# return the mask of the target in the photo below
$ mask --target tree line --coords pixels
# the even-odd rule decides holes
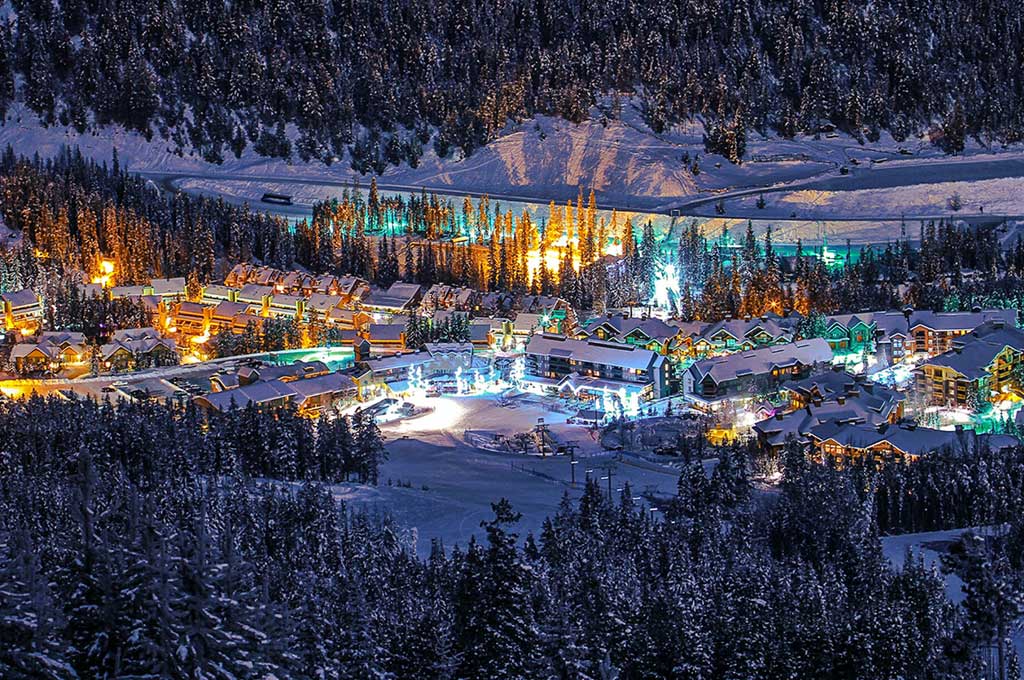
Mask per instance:
[[[755,237],[753,223],[748,221],[743,237],[736,239],[726,226],[718,236],[709,237],[695,221],[682,227],[675,256],[679,295],[670,300],[681,319],[708,321],[794,312],[809,316],[907,307],[945,311],[965,311],[977,306],[1024,309],[1024,246],[1020,240],[1005,248],[1000,241],[1000,227],[962,225],[950,220],[930,220],[921,222],[916,242],[911,241],[905,224],[899,237],[882,244],[829,246],[830,262],[824,259],[821,246],[806,248],[798,238],[791,256],[783,254],[773,242],[770,224],[760,239]],[[670,261],[668,255],[658,252],[659,261]]]

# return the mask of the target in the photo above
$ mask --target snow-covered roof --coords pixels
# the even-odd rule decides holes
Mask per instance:
[[[368,327],[368,339],[372,342],[401,342],[405,330],[405,326],[401,324],[385,324],[371,323]]]
[[[175,315],[187,315],[202,316],[206,308],[203,304],[186,301],[183,301],[178,303],[175,309]]]
[[[288,385],[302,400],[327,394],[334,394],[356,390],[356,384],[350,376],[336,372],[320,376],[292,382]]]
[[[401,310],[407,308],[421,291],[421,285],[398,282],[393,284],[387,291],[374,291],[365,302],[368,306],[389,309]]]
[[[909,455],[918,456],[927,455],[945,449],[955,452],[973,452],[986,442],[990,447],[1003,448],[1016,444],[1018,440],[1014,437],[1006,435],[978,435],[972,430],[957,431],[905,426],[875,427],[855,424],[839,426],[829,423],[811,430],[811,436],[820,443],[833,442],[847,448],[866,449],[873,447],[880,448],[887,446]]]
[[[177,277],[175,278],[169,278],[155,279],[151,280],[150,287],[154,295],[162,296],[179,295],[184,293],[186,286],[185,277]]]
[[[332,295],[321,293],[312,293],[307,300],[306,309],[318,312],[327,312],[337,307],[341,304],[342,300],[341,296],[337,295]]]
[[[260,381],[239,388],[210,393],[196,398],[199,403],[205,402],[209,406],[217,410],[222,411],[230,409],[232,402],[238,407],[244,407],[250,404],[265,404],[280,400],[286,400],[294,397],[296,393],[292,388],[290,383],[286,383],[276,380]]]
[[[215,306],[212,314],[214,318],[221,319],[232,319],[237,315],[246,313],[250,305],[247,303],[222,300]]]
[[[971,380],[975,380],[985,375],[988,368],[999,354],[1008,347],[1019,352],[1024,351],[1024,332],[1014,327],[1005,326],[999,321],[994,323],[990,322],[983,324],[970,333],[956,340],[953,349],[924,361],[920,367],[933,366],[951,369]]]
[[[431,360],[431,354],[422,350],[415,352],[408,352],[368,359],[363,362],[367,369],[375,373],[382,372],[411,367]]]
[[[795,366],[831,362],[833,355],[831,348],[823,338],[813,338],[792,343],[773,346],[699,361],[690,366],[689,370],[697,382],[703,381],[706,377],[711,377],[714,382],[718,384],[743,377],[749,377],[769,374],[775,369]]]
[[[647,370],[665,358],[652,351],[625,344],[588,340],[577,340],[558,335],[544,333],[532,335],[524,351],[528,354],[556,357],[577,362],[639,370]]]
[[[270,303],[270,306],[274,308],[295,310],[300,302],[304,302],[304,297],[295,295],[277,293],[272,296]]]
[[[6,292],[0,295],[0,298],[13,309],[38,305],[40,300],[33,290],[29,289],[22,289],[24,290]]]
[[[229,299],[233,296],[237,289],[225,285],[215,284],[209,284],[203,290],[203,298],[213,300],[225,300]]]
[[[273,287],[265,285],[251,284],[246,284],[240,291],[238,297],[238,301],[253,302],[258,302],[262,303],[264,297],[272,295],[274,291]]]
[[[611,330],[614,336],[623,338],[637,331],[641,332],[649,338],[663,342],[678,335],[679,329],[658,318],[646,318],[624,317],[620,315],[594,317],[585,324],[584,332],[591,334],[596,331],[598,327],[604,326]]]

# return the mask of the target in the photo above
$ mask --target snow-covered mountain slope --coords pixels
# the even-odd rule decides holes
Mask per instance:
[[[575,199],[579,188],[594,189],[601,206],[665,212],[728,192],[758,192],[815,182],[842,183],[839,168],[846,166],[859,176],[873,168],[926,164],[931,168],[954,161],[920,138],[900,145],[884,135],[878,143],[863,145],[846,135],[787,140],[750,133],[743,164],[733,165],[721,157],[704,154],[702,125],[697,121],[657,135],[644,124],[635,103],[627,102],[618,119],[606,120],[596,107],[591,118],[579,124],[544,116],[508,126],[498,138],[465,159],[455,155],[440,159],[429,145],[417,168],[389,166],[378,181],[384,186],[493,195],[543,202]],[[221,166],[208,163],[195,155],[176,155],[172,144],[155,136],[151,141],[117,126],[83,134],[63,127],[42,127],[35,116],[20,106],[14,106],[0,129],[0,148],[10,144],[19,154],[51,156],[63,145],[77,146],[86,154],[98,160],[110,160],[116,147],[122,165],[134,171],[158,175],[264,180],[359,181],[365,185],[370,179],[351,171],[346,157],[328,167],[324,163],[264,158],[247,149],[240,158],[229,156]],[[1020,156],[1019,150],[1000,153],[974,146],[967,150],[979,160]],[[899,186],[913,185],[915,172],[893,173]],[[889,210],[899,194],[884,201]],[[765,217],[789,217],[771,210]],[[825,218],[819,209],[812,217]]]

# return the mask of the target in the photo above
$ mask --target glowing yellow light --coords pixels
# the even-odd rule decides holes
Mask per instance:
[[[10,386],[4,385],[0,387],[0,393],[9,398],[16,399],[21,398],[24,394],[23,388],[16,386]]]
[[[411,419],[401,421],[395,429],[400,432],[418,432],[422,433],[447,431],[453,428],[462,418],[465,412],[464,407],[456,400],[448,398],[407,397],[406,401],[412,402],[417,407],[432,407],[433,411],[424,415]]]
[[[99,265],[99,274],[91,279],[91,283],[100,285],[105,288],[110,286],[112,282],[112,276],[115,270],[115,263],[111,260],[105,258],[100,260]]]

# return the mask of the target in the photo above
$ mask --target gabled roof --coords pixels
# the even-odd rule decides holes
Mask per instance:
[[[666,359],[655,352],[631,345],[590,340],[577,340],[558,335],[544,333],[532,335],[525,349],[527,354],[559,357],[592,364],[638,370],[647,370],[658,365]]]
[[[914,312],[910,320],[910,328],[924,327],[935,331],[971,331],[986,322],[993,321],[1002,321],[1005,326],[1016,326],[1017,310],[1009,309],[990,309],[979,312],[945,312],[939,313],[928,311]]]
[[[208,405],[217,410],[222,411],[230,409],[233,401],[236,407],[244,407],[250,404],[264,404],[283,399],[287,400],[295,396],[296,392],[291,387],[291,383],[286,383],[276,380],[260,381],[238,388],[209,393],[196,398],[200,402],[205,401]]]
[[[341,295],[332,295],[321,293],[314,293],[309,296],[306,305],[306,309],[318,312],[326,312],[338,307],[342,301]]]
[[[344,295],[350,295],[358,288],[363,287],[367,287],[368,283],[363,279],[348,275],[350,276],[344,276],[337,279],[337,284],[339,292]]]
[[[894,426],[878,428],[855,424],[840,426],[829,424],[813,429],[810,434],[812,438],[821,443],[833,442],[846,448],[865,449],[876,447],[891,447],[908,455],[923,456],[946,449],[956,453],[968,452],[973,454],[980,446],[987,445],[998,448],[1013,445],[1016,438],[1005,435],[978,435],[972,430],[956,431],[916,427]]]
[[[24,307],[34,306],[39,304],[39,298],[33,290],[29,289],[24,289],[17,291],[11,291],[0,294],[0,298],[13,309]]]
[[[352,391],[356,390],[356,384],[350,376],[341,373],[336,372],[289,383],[289,386],[301,400],[329,394]]]
[[[388,324],[370,323],[367,328],[370,342],[400,342],[405,331],[405,326],[401,324]]]
[[[262,303],[264,297],[268,296],[273,294],[274,290],[272,286],[253,284],[246,284],[240,291],[238,297],[238,301],[257,302]]]
[[[238,369],[237,374],[242,379],[254,381],[259,381],[281,380],[287,378],[298,380],[311,376],[326,374],[329,370],[328,366],[322,361],[297,361],[286,364],[265,364],[261,366],[246,366]]]
[[[47,344],[56,346],[77,345],[84,345],[86,341],[84,333],[76,331],[44,331],[38,335],[37,342],[40,344]]]
[[[111,338],[115,341],[132,341],[154,339],[160,339],[160,334],[152,327],[143,327],[139,328],[132,328],[115,330]]]
[[[400,282],[396,282],[386,291],[374,291],[365,302],[368,306],[399,310],[407,308],[421,291],[421,285]]]
[[[35,353],[44,358],[52,358],[57,350],[57,348],[46,346],[42,346],[32,343],[18,343],[12,348],[9,359],[13,360],[26,358]]]
[[[679,332],[679,328],[671,325],[658,318],[632,318],[612,315],[595,317],[586,323],[584,330],[588,335],[593,334],[600,326],[609,329],[614,337],[623,338],[635,333],[641,333],[652,340],[656,340],[660,342],[665,342],[675,337]]]
[[[805,441],[807,436],[817,427],[827,423],[839,424],[856,423],[874,426],[887,422],[897,402],[893,402],[889,407],[880,410],[873,400],[847,396],[840,398],[842,403],[838,400],[832,400],[816,404],[812,404],[800,409],[763,420],[754,425],[754,429],[765,437],[771,445],[781,445],[790,435],[800,441]]]
[[[790,339],[793,335],[798,320],[792,317],[782,318],[776,315],[766,316],[761,318],[739,319],[725,320],[709,324],[699,329],[699,339],[709,340],[716,335],[726,334],[738,342],[750,339],[760,333],[764,333],[775,341]],[[692,336],[697,327],[691,326],[688,331]]]
[[[108,359],[121,350],[132,355],[146,355],[161,347],[170,352],[176,351],[176,343],[171,339],[164,339],[157,337],[115,340],[101,346],[100,351],[104,359]]]
[[[1005,326],[1000,322],[987,322],[956,341],[953,349],[922,362],[919,367],[933,366],[951,369],[970,380],[976,380],[984,376],[988,368],[999,354],[1006,348],[1019,352],[1024,351],[1024,331],[1015,327]]]
[[[843,398],[848,401],[853,398],[860,400],[868,408],[880,413],[888,414],[903,399],[898,392],[833,367],[833,370],[810,376],[800,380],[785,382],[782,387],[797,394],[805,401],[817,399],[828,401]]]
[[[698,383],[709,377],[718,384],[743,377],[769,374],[775,369],[785,368],[797,365],[808,365],[831,362],[833,354],[827,342],[820,338],[812,338],[788,344],[779,345],[698,361],[688,369]]]
[[[231,320],[237,315],[246,313],[250,305],[247,303],[222,300],[213,308],[213,317],[222,320]]]

